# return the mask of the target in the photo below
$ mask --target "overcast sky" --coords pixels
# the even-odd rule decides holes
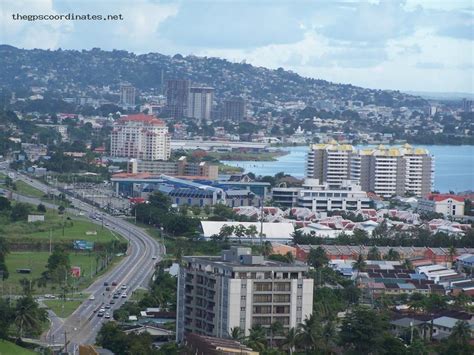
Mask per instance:
[[[281,67],[292,70],[302,75],[372,88],[438,92],[474,92],[474,11],[473,0],[388,0],[383,1],[317,0],[184,0],[0,0],[0,42],[22,48],[87,49],[98,47],[108,50],[123,49],[137,53],[158,52],[165,54],[175,54],[223,57],[232,61],[246,61],[251,64],[273,68]],[[124,21],[60,21],[36,22],[14,21],[11,14],[70,14],[122,14]]]

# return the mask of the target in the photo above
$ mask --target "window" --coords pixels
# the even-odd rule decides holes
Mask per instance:
[[[302,311],[302,307],[298,306],[300,307],[297,307],[297,311]]]
[[[241,296],[241,300],[246,300],[246,296],[244,295],[245,296]]]
[[[301,289],[302,288],[302,284],[298,284],[298,288]]]
[[[241,307],[241,310],[242,312],[246,310],[246,307]]]

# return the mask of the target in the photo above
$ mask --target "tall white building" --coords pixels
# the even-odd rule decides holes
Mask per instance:
[[[434,170],[433,165],[434,159],[426,149],[414,148],[407,144],[401,147],[387,147],[381,146],[359,150],[354,149],[351,145],[340,145],[334,142],[330,144],[319,144],[311,146],[307,159],[307,178],[315,178],[332,186],[340,186],[344,180],[350,179],[359,182],[363,191],[371,191],[383,197],[389,197],[393,195],[401,195],[412,194],[418,196],[424,196],[430,193],[433,183],[433,176]]]
[[[348,180],[350,177],[350,171],[351,159],[355,152],[354,146],[348,145],[349,144],[339,145],[335,141],[328,144],[315,144],[311,146],[308,153],[306,169],[306,175],[308,178],[317,179],[321,182],[326,183],[331,187],[339,187],[344,180]]]
[[[251,256],[251,248],[234,247],[224,251],[220,257],[196,257],[192,256],[184,257],[178,278],[177,317],[176,333],[178,343],[182,340],[186,332],[218,337],[230,337],[232,328],[239,327],[248,335],[250,327],[257,325],[268,327],[275,322],[279,322],[287,330],[298,325],[312,313],[313,297],[313,280],[307,276],[309,268],[302,264],[289,264],[266,260],[261,256]]]
[[[210,87],[192,87],[189,89],[187,111],[187,116],[201,120],[211,120],[211,115],[213,100],[214,89]]]
[[[166,124],[161,120],[149,115],[139,114],[125,116],[121,118],[114,123],[113,129],[111,135],[111,149],[110,153],[112,157],[122,157],[135,158],[145,160],[168,160],[171,152],[170,143],[170,138]]]

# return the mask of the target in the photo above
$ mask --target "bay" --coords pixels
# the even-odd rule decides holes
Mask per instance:
[[[474,190],[474,146],[463,145],[459,146],[445,145],[413,145],[413,146],[427,149],[435,158],[434,189],[442,192],[446,192],[450,191],[459,192]],[[242,167],[245,172],[252,172],[257,175],[274,175],[281,172],[300,178],[304,177],[306,157],[309,147],[307,146],[281,147],[281,149],[289,153],[276,159],[276,161],[223,161],[223,163],[233,166]],[[368,146],[357,146],[357,148],[363,148]]]

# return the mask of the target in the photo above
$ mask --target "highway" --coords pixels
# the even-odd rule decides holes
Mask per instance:
[[[87,217],[92,213],[103,215],[103,221],[90,220],[98,224],[102,224],[114,232],[123,236],[130,242],[126,257],[115,267],[99,278],[83,292],[94,296],[94,300],[86,300],[78,307],[74,313],[62,322],[59,318],[51,319],[51,328],[43,339],[46,343],[58,345],[67,343],[67,349],[71,354],[76,352],[79,344],[94,344],[96,336],[103,323],[109,321],[103,317],[98,317],[94,310],[98,309],[102,304],[106,304],[111,300],[115,289],[119,290],[123,284],[128,288],[119,292],[126,292],[128,298],[134,290],[140,287],[147,287],[154,270],[154,264],[161,259],[165,252],[164,247],[140,228],[120,218],[111,216],[89,205],[74,198],[67,197],[73,201],[75,209],[67,209],[68,213],[77,213],[82,210]],[[15,173],[15,180],[21,180],[46,193],[60,193],[57,190],[21,174]],[[37,199],[14,194],[12,198],[22,201],[37,204],[42,203],[49,208],[57,208],[57,206]],[[109,311],[112,317],[113,310],[118,309],[127,299],[120,297],[116,302]],[[108,293],[105,289],[104,282],[111,284],[115,282],[118,286],[112,287]]]

